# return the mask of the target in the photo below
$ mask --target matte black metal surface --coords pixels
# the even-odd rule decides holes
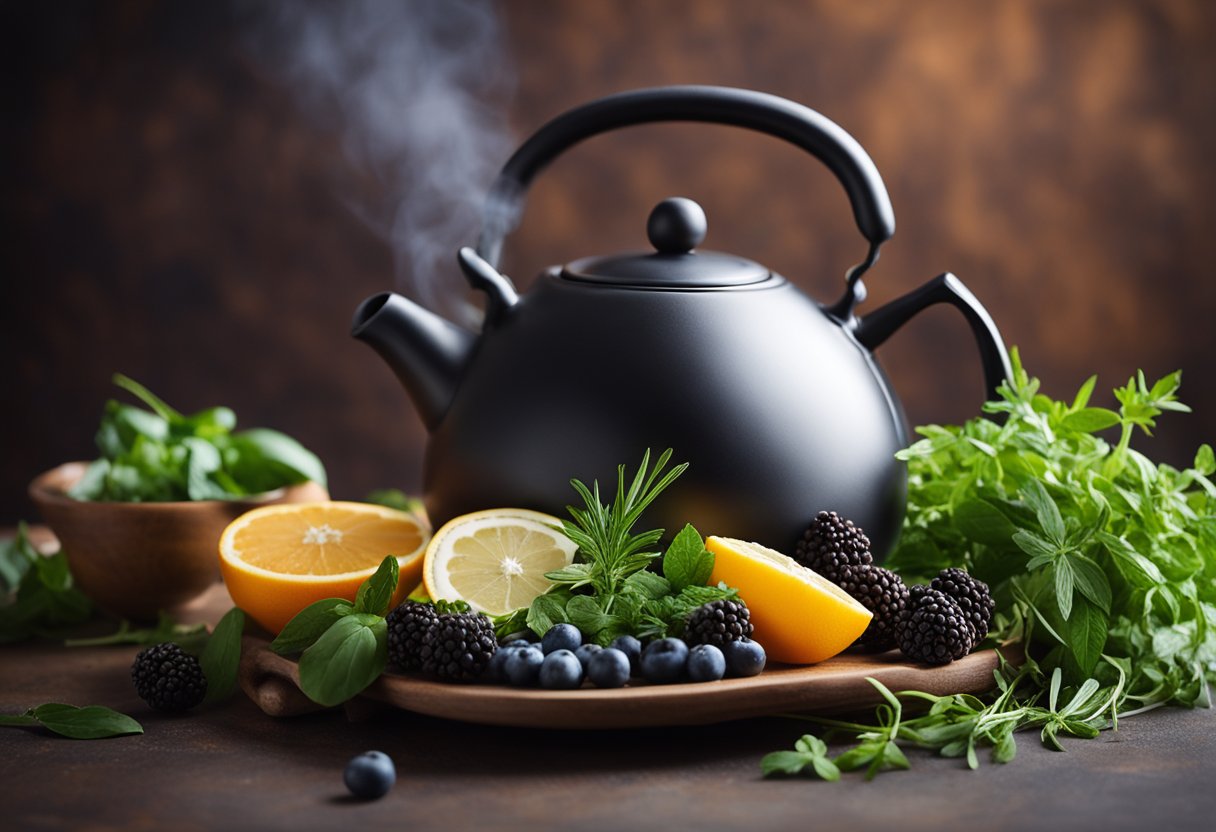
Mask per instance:
[[[431,434],[424,477],[427,507],[435,524],[472,510],[511,505],[560,514],[577,497],[567,483],[572,476],[613,488],[618,463],[635,469],[644,449],[674,448],[675,461],[690,461],[690,468],[658,504],[646,521],[674,531],[690,520],[702,533],[742,537],[788,551],[819,509],[835,509],[865,527],[880,557],[894,542],[904,507],[904,468],[893,456],[906,440],[900,412],[870,354],[798,290],[782,280],[724,291],[607,290],[547,275],[482,340],[445,418]]]

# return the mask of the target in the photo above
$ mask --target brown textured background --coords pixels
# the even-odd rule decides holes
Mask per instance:
[[[612,0],[502,4],[519,82],[509,116],[519,138],[559,111],[610,91],[668,83],[718,83],[762,89],[807,103],[842,124],[871,152],[891,191],[899,229],[869,281],[872,308],[949,268],[969,283],[1052,395],[1068,395],[1092,372],[1107,391],[1142,366],[1151,376],[1182,367],[1192,416],[1169,416],[1149,452],[1179,464],[1216,434],[1216,289],[1209,277],[1216,244],[1216,5],[1200,0],[1165,2],[742,2]],[[391,251],[335,198],[332,181],[344,164],[336,133],[302,117],[288,91],[250,60],[238,38],[238,15],[224,3],[65,3],[0,5],[4,97],[0,352],[5,394],[0,522],[30,515],[23,488],[34,474],[67,459],[92,457],[91,436],[115,369],[134,376],[184,410],[229,403],[247,425],[272,425],[297,436],[327,461],[335,496],[359,497],[375,486],[418,487],[423,431],[389,372],[346,332],[351,311],[365,295],[394,285]],[[844,269],[864,253],[842,191],[815,161],[768,138],[727,128],[668,126],[633,129],[592,141],[556,163],[534,189],[523,226],[509,243],[505,270],[519,278],[571,257],[641,246],[645,214],[655,201],[676,193],[701,200],[710,216],[709,247],[740,253],[778,270],[821,299],[837,296]],[[979,403],[979,365],[964,324],[949,309],[927,312],[879,352],[914,422],[966,419]]]

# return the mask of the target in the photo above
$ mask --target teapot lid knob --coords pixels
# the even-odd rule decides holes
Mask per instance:
[[[707,232],[707,218],[701,206],[691,199],[674,197],[663,200],[652,211],[647,222],[647,234],[650,242],[659,253],[676,254],[689,252],[704,240]]]

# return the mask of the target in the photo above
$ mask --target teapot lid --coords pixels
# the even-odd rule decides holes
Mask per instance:
[[[768,269],[748,259],[724,253],[694,250],[705,238],[708,224],[703,209],[693,200],[676,197],[661,201],[652,211],[647,222],[647,235],[656,252],[652,253],[635,252],[579,259],[568,264],[562,269],[562,278],[580,282],[636,288],[660,288],[664,289],[732,287],[762,282],[772,277]]]

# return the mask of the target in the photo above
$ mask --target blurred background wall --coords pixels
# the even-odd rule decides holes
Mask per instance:
[[[468,296],[449,252],[476,237],[470,207],[513,145],[546,119],[587,99],[630,88],[671,83],[714,83],[762,89],[803,102],[840,123],[870,151],[891,192],[899,228],[868,280],[871,309],[948,268],[967,281],[1053,396],[1070,395],[1089,374],[1100,373],[1098,404],[1140,367],[1152,377],[1182,367],[1190,416],[1167,415],[1157,439],[1137,445],[1172,463],[1188,463],[1198,443],[1216,438],[1216,287],[1210,277],[1216,242],[1216,5],[1202,0],[1019,2],[825,0],[748,3],[716,0],[466,3],[69,2],[0,4],[4,96],[0,352],[4,389],[0,523],[32,515],[23,491],[31,476],[62,461],[93,456],[92,435],[115,370],[134,376],[182,410],[230,404],[244,423],[285,429],[322,455],[336,496],[359,499],[372,487],[418,488],[425,432],[386,366],[347,334],[353,307],[370,293],[394,287],[456,317],[467,312]],[[865,252],[841,189],[816,161],[769,138],[722,127],[677,125],[633,128],[579,146],[541,176],[507,250],[504,269],[524,286],[541,267],[580,256],[644,246],[644,220],[652,204],[671,194],[697,198],[711,218],[707,245],[768,264],[823,301],[837,297],[845,270]],[[943,308],[926,313],[879,351],[913,422],[963,420],[976,412],[981,396],[979,361],[961,317]]]

